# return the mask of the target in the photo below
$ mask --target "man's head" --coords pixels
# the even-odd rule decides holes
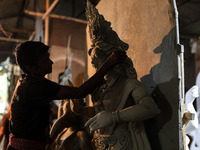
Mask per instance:
[[[40,42],[31,41],[27,41],[27,42],[22,43],[18,45],[15,49],[15,56],[17,64],[19,65],[22,71],[26,74],[30,74],[30,67],[39,67],[39,65],[40,61],[44,61],[41,59],[46,59],[42,57],[47,57],[48,60],[49,56],[49,53],[48,54],[49,48],[50,47]],[[48,56],[44,56],[47,55],[48,55]],[[52,62],[50,59],[49,60]]]

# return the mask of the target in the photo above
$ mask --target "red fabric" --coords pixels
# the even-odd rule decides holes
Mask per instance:
[[[14,148],[20,150],[45,150],[46,142],[44,142],[29,140],[20,138],[16,138],[12,136],[14,135],[10,134],[9,139],[9,144]]]

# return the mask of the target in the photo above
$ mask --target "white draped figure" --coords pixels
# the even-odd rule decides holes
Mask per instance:
[[[186,133],[188,136],[187,135],[186,138],[186,146],[187,144],[186,150],[200,150],[200,127],[199,123],[200,119],[200,100],[199,94],[200,84],[200,72],[197,77],[196,84],[190,89],[186,92],[185,101],[185,102],[187,106],[187,112],[194,114],[194,116],[193,120],[190,120],[188,124],[186,126]],[[196,109],[195,111],[194,104],[195,104],[194,101],[196,98]],[[191,141],[190,147],[189,149],[188,145]],[[189,136],[193,139],[190,141]]]

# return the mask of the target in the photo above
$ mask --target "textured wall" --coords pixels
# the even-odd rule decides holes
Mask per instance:
[[[65,71],[66,62],[67,60],[67,66],[69,62],[68,62],[71,55],[73,52],[71,67],[72,81],[74,86],[79,86],[83,83],[85,74],[85,67],[86,57],[85,59],[86,51],[86,34],[85,32],[86,24],[79,23],[71,21],[62,20],[56,19],[52,19],[51,23],[51,27],[52,31],[50,35],[50,44],[51,48],[50,51],[51,55],[51,59],[54,61],[52,73],[50,79],[58,83],[58,74]],[[69,51],[68,58],[67,57],[67,49],[69,38],[71,36]]]
[[[174,15],[173,7],[168,0],[156,1],[158,0],[145,0],[141,1],[133,0],[101,0],[97,6],[99,13],[104,15],[105,19],[111,22],[111,26],[118,34],[121,39],[129,44],[129,49],[127,53],[132,60],[138,74],[138,79],[142,81],[152,95],[161,110],[161,114],[154,118],[146,122],[151,143],[153,150],[179,150],[179,132],[178,109],[179,100],[178,93],[177,64],[176,43]],[[94,72],[90,63],[90,58],[88,58],[88,73],[90,77]],[[88,37],[88,46],[90,46],[90,41]]]

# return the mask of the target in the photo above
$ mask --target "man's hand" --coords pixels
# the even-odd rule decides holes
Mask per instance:
[[[112,67],[117,64],[120,63],[122,63],[125,59],[127,56],[125,51],[117,51],[115,52],[114,52],[110,55],[106,61],[106,63],[110,65]]]

